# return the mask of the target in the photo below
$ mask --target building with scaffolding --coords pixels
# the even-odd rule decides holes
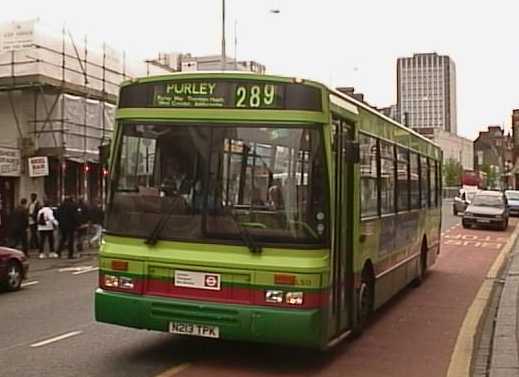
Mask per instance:
[[[29,196],[32,191],[56,204],[68,195],[84,199],[91,202],[103,199],[105,183],[105,172],[99,161],[99,146],[109,142],[112,136],[115,106],[120,82],[127,78],[124,55],[104,45],[96,47],[89,43],[85,37],[79,44],[67,30],[53,35],[41,28],[38,20],[0,24],[0,239],[5,228],[6,218],[19,198]]]
[[[222,70],[222,59],[221,55],[194,56],[189,53],[182,53],[173,52],[169,53],[159,53],[157,58],[146,60],[146,76],[151,76],[157,74],[180,72],[207,71],[218,71]],[[247,60],[242,61],[226,56],[225,61],[225,71],[243,71],[252,72],[260,74],[265,74],[266,70],[266,66],[255,61]]]

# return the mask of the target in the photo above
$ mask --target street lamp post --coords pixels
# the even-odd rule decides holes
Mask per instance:
[[[225,71],[226,63],[226,43],[225,22],[225,0],[222,0],[222,38],[221,55],[222,71]]]

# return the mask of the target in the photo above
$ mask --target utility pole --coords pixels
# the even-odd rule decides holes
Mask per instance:
[[[237,50],[238,46],[237,29],[237,19],[235,19],[234,26],[234,70],[236,71],[238,70],[237,65]]]
[[[225,71],[226,63],[226,50],[225,29],[225,0],[222,0],[222,45],[221,49],[222,71]]]

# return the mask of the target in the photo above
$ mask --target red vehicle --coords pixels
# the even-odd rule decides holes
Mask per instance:
[[[464,170],[462,178],[462,185],[465,186],[472,186],[476,187],[481,188],[484,186],[485,182],[485,178],[482,172],[477,172],[470,170]]]
[[[0,287],[10,291],[14,291],[19,289],[23,280],[26,278],[29,266],[27,258],[21,251],[5,247],[0,247]]]

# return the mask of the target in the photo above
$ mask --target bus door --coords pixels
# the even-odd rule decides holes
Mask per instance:
[[[335,220],[332,250],[332,295],[331,322],[332,331],[331,336],[339,334],[351,327],[353,316],[353,209],[353,188],[354,181],[353,176],[354,172],[353,165],[358,158],[358,144],[353,143],[353,126],[342,119],[334,117],[333,126],[335,132],[334,141],[335,170],[334,174],[335,196],[334,200],[335,212]]]

